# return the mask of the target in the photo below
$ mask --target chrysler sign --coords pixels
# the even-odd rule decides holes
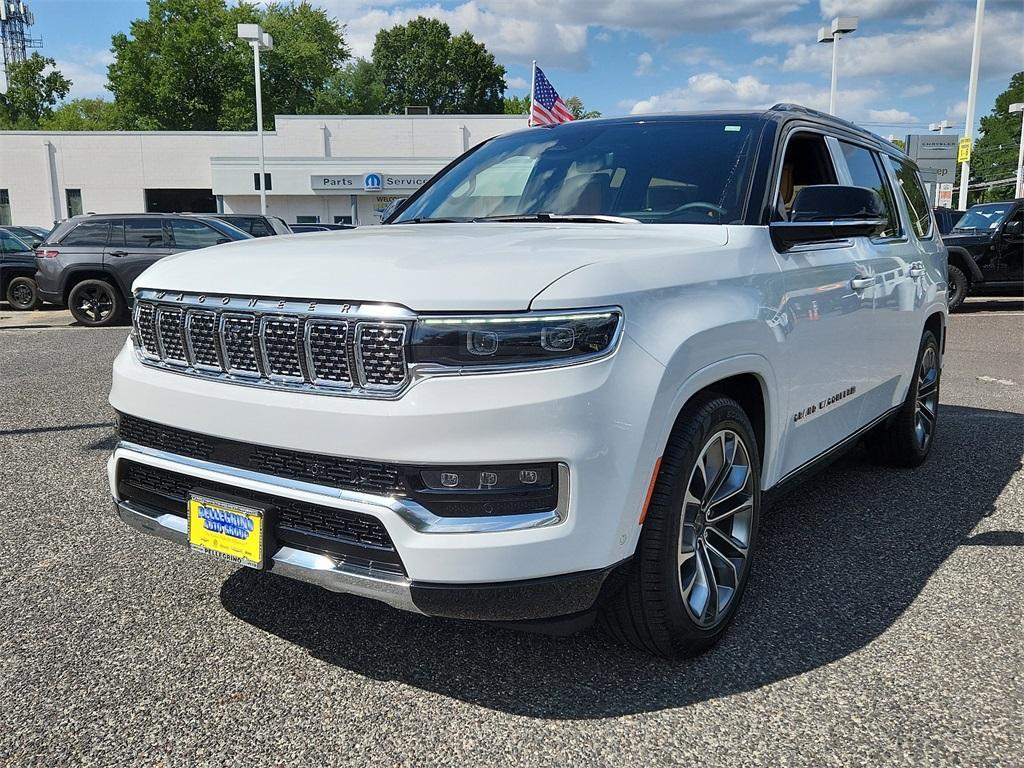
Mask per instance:
[[[376,172],[369,172],[364,174],[333,175],[325,174],[311,176],[311,189],[316,190],[354,193],[359,192],[379,192],[392,190],[399,191],[416,190],[432,177],[432,175],[414,174],[384,174]]]

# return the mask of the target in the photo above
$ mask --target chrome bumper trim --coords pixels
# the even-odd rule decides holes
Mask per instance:
[[[421,613],[412,600],[409,580],[404,577],[349,564],[325,555],[283,546],[273,556],[267,571],[316,585],[335,592],[347,593],[379,600],[401,610]],[[115,500],[118,516],[124,523],[142,532],[187,546],[187,523],[185,518],[155,510],[133,502]]]
[[[221,483],[231,484],[234,479],[271,486],[270,491],[298,492],[317,495],[330,500],[329,506],[335,506],[338,499],[351,504],[354,511],[378,515],[381,509],[386,509],[398,516],[416,532],[428,534],[506,532],[544,527],[559,524],[565,520],[569,507],[569,472],[567,464],[559,463],[559,491],[557,507],[553,510],[518,515],[460,518],[438,516],[413,500],[346,490],[269,475],[170,453],[122,440],[115,448],[115,456],[124,451],[136,454],[144,464],[147,457],[179,465],[186,474],[189,468],[222,475]]]

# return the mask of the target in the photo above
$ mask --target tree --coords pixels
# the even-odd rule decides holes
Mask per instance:
[[[570,96],[565,102],[567,107],[574,118],[578,120],[583,119],[601,118],[601,112],[597,111],[586,111],[582,101],[578,96]]]
[[[384,110],[394,114],[400,113],[405,106],[427,106],[437,114],[461,114],[470,113],[501,114],[504,110],[505,68],[498,64],[483,44],[477,42],[468,31],[453,37],[447,24],[436,19],[419,17],[404,25],[399,25],[377,33],[373,50],[373,63],[385,90]]]
[[[504,99],[504,114],[511,115],[529,115],[531,106],[530,96],[506,96]]]
[[[38,129],[41,120],[52,114],[54,105],[68,94],[72,84],[56,67],[56,60],[34,53],[24,61],[11,64],[8,70],[8,85],[6,94],[0,94],[0,128],[17,129]]]
[[[323,90],[317,94],[314,111],[321,114],[381,114],[385,97],[385,91],[373,63],[361,58],[332,74]]]
[[[1010,103],[1024,102],[1024,71],[1013,74],[1008,88],[998,95],[990,114],[980,119],[981,135],[973,147],[971,162],[971,182],[992,182],[1015,177],[1021,131],[1021,113],[1008,113]],[[1011,199],[1014,193],[1014,181],[988,188],[981,199],[993,201]]]
[[[40,129],[55,131],[102,131],[117,130],[120,124],[119,114],[115,104],[101,98],[82,98],[66,102],[40,121]]]
[[[129,35],[117,33],[111,42],[115,60],[108,69],[109,88],[114,94],[123,128],[183,130],[252,129],[255,125],[253,56],[249,44],[237,39],[236,23],[260,23],[275,39],[275,48],[261,56],[265,125],[271,128],[274,113],[302,114],[310,112],[331,75],[348,56],[338,23],[306,2],[270,5],[263,9],[246,2],[228,8],[226,0],[149,0],[147,18],[132,21]]]

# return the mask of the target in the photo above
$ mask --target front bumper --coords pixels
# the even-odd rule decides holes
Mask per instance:
[[[638,520],[658,447],[651,440],[651,406],[664,369],[626,336],[612,358],[560,369],[423,380],[395,401],[378,401],[265,390],[200,379],[143,366],[128,343],[115,362],[110,403],[120,412],[184,430],[257,445],[365,460],[417,465],[556,463],[568,469],[566,508],[555,518],[485,527],[466,528],[466,519],[436,518],[397,499],[343,491],[120,445],[110,460],[110,487],[117,502],[117,463],[126,460],[189,475],[199,483],[213,483],[371,516],[385,528],[402,562],[405,575],[377,578],[327,555],[282,546],[269,569],[338,590],[374,597],[402,608],[439,615],[509,621],[567,614],[590,608],[609,570],[632,556],[639,533]],[[124,521],[151,533],[182,541],[181,523],[132,505],[119,511]]]

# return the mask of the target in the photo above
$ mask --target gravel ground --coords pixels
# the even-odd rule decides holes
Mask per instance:
[[[77,328],[0,330],[0,488],[0,713],[0,763],[15,765],[207,764],[334,765],[679,765],[1022,764],[1022,584],[1024,580],[1024,352],[1024,315],[1018,306],[976,301],[951,323],[938,438],[930,462],[915,472],[877,469],[858,451],[799,489],[765,522],[749,591],[732,629],[718,648],[695,660],[669,663],[619,648],[594,631],[563,640],[405,614],[388,607],[220,563],[130,531],[112,515],[103,468],[114,438],[106,395],[111,361],[128,329],[94,331]]]

